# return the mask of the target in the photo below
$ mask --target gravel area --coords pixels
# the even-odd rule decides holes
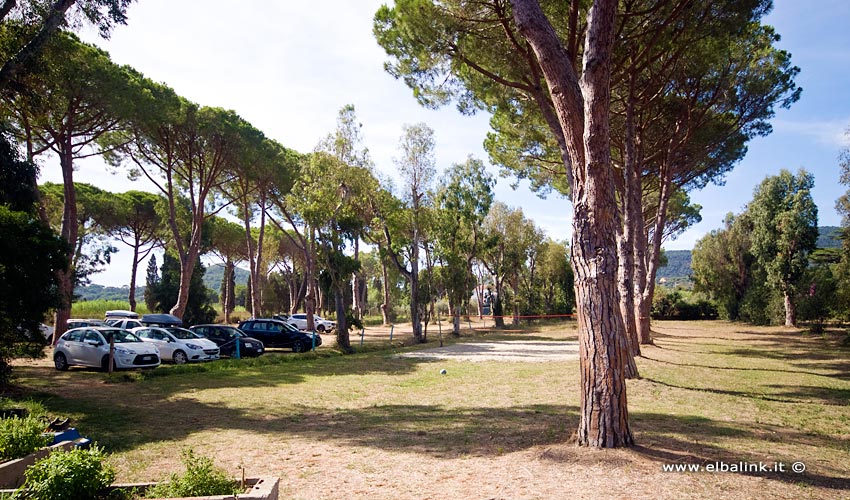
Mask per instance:
[[[459,343],[439,348],[427,349],[397,355],[400,357],[439,360],[457,360],[477,362],[482,361],[529,362],[554,362],[574,360],[579,358],[579,347],[577,342],[543,341],[499,341],[493,342]]]

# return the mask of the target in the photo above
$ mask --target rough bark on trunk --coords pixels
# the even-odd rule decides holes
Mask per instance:
[[[631,446],[634,439],[629,428],[623,355],[624,329],[617,292],[617,250],[614,236],[619,225],[610,160],[609,93],[610,66],[617,0],[596,0],[589,11],[581,83],[572,70],[569,56],[536,0],[512,0],[514,16],[519,30],[533,48],[545,76],[567,143],[575,183],[572,187],[573,215],[572,262],[575,276],[580,348],[581,397],[578,445],[599,447]]]
[[[635,209],[633,192],[636,188],[634,179],[641,180],[634,173],[637,169],[636,164],[634,139],[635,135],[633,101],[634,79],[632,74],[629,83],[630,94],[626,110],[626,130],[623,179],[621,192],[622,220],[617,240],[619,261],[618,272],[619,277],[620,309],[631,356],[637,356],[641,354],[635,305],[634,268],[634,247],[635,227],[633,216]]]
[[[61,237],[66,241],[70,252],[67,269],[57,271],[58,287],[60,298],[60,306],[55,310],[54,323],[54,344],[67,328],[67,321],[70,317],[74,291],[75,272],[74,263],[76,259],[74,250],[78,235],[77,209],[76,202],[76,194],[73,176],[73,158],[71,137],[68,135],[56,143],[62,143],[62,152],[60,156],[60,165],[63,176],[63,193],[64,197],[62,222],[60,230]]]
[[[644,288],[641,292],[641,305],[639,317],[639,336],[642,344],[652,344],[650,311],[655,288],[655,280],[660,259],[660,255],[667,210],[672,189],[671,170],[667,164],[662,166],[660,178],[661,183],[659,197],[659,203],[653,227],[653,237],[648,248],[649,254],[646,260],[646,271]]]

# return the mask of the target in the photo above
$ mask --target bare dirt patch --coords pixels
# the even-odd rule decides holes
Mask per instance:
[[[562,342],[517,340],[511,341],[461,343],[435,348],[400,354],[397,356],[405,358],[415,358],[433,360],[447,360],[481,362],[486,361],[525,362],[529,363],[567,361],[578,359],[579,349],[577,342]]]

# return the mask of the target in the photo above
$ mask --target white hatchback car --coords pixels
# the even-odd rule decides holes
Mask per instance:
[[[210,361],[220,359],[220,354],[218,345],[198,334],[186,329],[175,327],[139,327],[131,331],[143,341],[153,343],[159,349],[162,359],[172,361],[176,364],[182,364],[195,361]]]
[[[107,370],[109,357],[110,340],[114,340],[113,368],[117,369],[126,368],[152,368],[160,365],[160,358],[159,351],[155,345],[144,342],[127,330],[108,327],[82,327],[67,331],[60,338],[54,348],[54,365],[57,370],[65,370],[74,365],[97,367]]]

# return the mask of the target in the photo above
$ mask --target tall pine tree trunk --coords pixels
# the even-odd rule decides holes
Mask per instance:
[[[64,195],[62,224],[60,230],[61,237],[66,241],[69,251],[67,269],[57,271],[57,284],[59,295],[59,303],[54,316],[54,344],[67,328],[67,320],[70,319],[75,285],[75,269],[74,264],[77,260],[74,252],[78,235],[78,228],[76,198],[76,194],[73,176],[73,160],[72,143],[69,135],[56,142],[61,145],[60,166],[62,171]]]
[[[135,296],[135,292],[139,259],[139,251],[138,251],[140,243],[138,234],[135,235],[135,243],[133,247],[133,256],[131,268],[131,273],[130,286],[128,300],[131,311],[135,311],[137,304]]]
[[[581,386],[580,420],[578,432],[578,445],[598,447],[631,446],[634,440],[629,426],[624,368],[628,360],[624,358],[625,332],[619,305],[617,286],[617,250],[615,238],[619,225],[610,155],[610,133],[608,116],[610,105],[610,62],[614,39],[617,0],[595,0],[589,11],[581,82],[577,81],[569,55],[536,0],[512,0],[514,16],[519,30],[533,48],[547,82],[566,139],[574,181],[572,188],[573,210],[572,262],[575,275],[580,354]]]

